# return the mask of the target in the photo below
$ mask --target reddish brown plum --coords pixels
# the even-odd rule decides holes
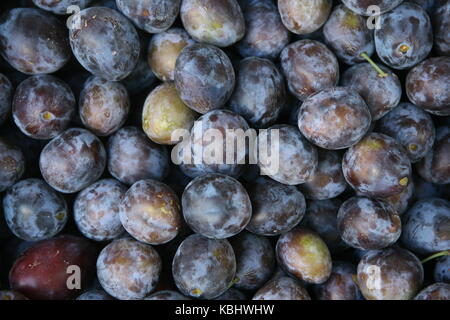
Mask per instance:
[[[257,291],[252,300],[311,300],[311,299],[307,291],[302,285],[299,281],[286,276],[280,277],[270,281]]]
[[[140,241],[148,244],[157,245],[169,242],[176,237],[181,226],[180,204],[177,196],[166,184],[153,180],[141,180],[133,185],[126,193],[120,205],[120,220],[125,229],[135,238]]]
[[[184,173],[191,177],[196,177],[208,173],[219,173],[228,175],[237,178],[242,174],[245,169],[250,149],[250,144],[243,145],[241,138],[247,136],[250,143],[256,139],[255,135],[251,133],[247,135],[249,126],[243,117],[229,110],[214,110],[200,117],[194,124],[189,137],[178,145],[178,156],[177,160],[181,164],[181,168]]]
[[[378,124],[378,131],[392,137],[405,148],[412,163],[414,163],[426,156],[433,146],[435,139],[435,127],[430,115],[425,112],[420,108],[410,103],[402,103],[382,118]]]
[[[206,43],[221,47],[226,47],[231,45],[242,39],[245,33],[245,23],[243,14],[237,0],[183,0],[181,6],[180,15],[185,29],[190,34],[192,38],[199,42]]]
[[[178,28],[171,28],[171,29],[153,36],[150,42],[147,55],[148,63],[156,76],[163,81],[174,81],[174,76],[176,60],[183,49],[187,46],[195,43],[186,32],[184,29]]]
[[[299,35],[309,34],[319,29],[327,20],[331,10],[332,4],[332,0],[306,0],[302,1],[296,0],[278,0],[278,7],[283,23],[289,31]]]
[[[434,115],[441,116],[450,116],[450,90],[448,90],[450,81],[450,57],[434,57],[424,61],[411,70],[408,75],[406,81],[406,92],[410,101],[417,106],[421,107],[426,111]]]
[[[450,127],[444,126],[436,129],[436,139],[432,149],[430,151],[416,166],[417,171],[424,180],[437,184],[446,184],[450,183]]]
[[[94,135],[85,129],[73,128],[63,132],[48,143],[42,151],[40,156],[39,163],[42,176],[51,187],[60,192],[65,193],[75,193],[85,188],[100,178],[104,171],[106,164],[106,152],[102,142]]]
[[[168,152],[165,146],[160,146],[148,139],[143,131],[135,127],[124,127],[111,136],[108,141],[108,169],[111,175],[124,184],[131,185],[141,180],[147,179],[164,180],[168,173],[169,169],[169,157]]]
[[[332,12],[323,29],[324,36],[327,43],[333,50],[339,59],[343,62],[350,65],[357,63],[364,62],[365,58],[360,55],[364,53],[370,57],[375,52],[375,46],[373,36],[373,30],[368,28],[366,18],[354,13],[343,5],[338,5]]]
[[[411,165],[406,151],[392,138],[383,134],[377,133],[370,133],[345,153],[342,164],[344,176],[348,183],[358,192],[364,195],[377,198],[386,198],[400,193],[406,189],[411,180]]]
[[[187,186],[183,194],[182,199],[183,214],[186,222],[192,230],[206,237],[216,239],[224,239],[235,235],[239,233],[246,227],[250,220],[252,212],[252,207],[249,196],[244,188],[238,181],[231,177],[220,174],[206,174],[195,179]]]
[[[432,49],[433,43],[433,36],[430,18],[424,10],[416,4],[408,2],[404,2],[393,10],[380,16],[380,29],[375,29],[375,42],[376,50],[380,59],[386,64],[392,68],[397,69],[409,69],[426,58]]]
[[[191,300],[178,292],[176,291],[165,290],[163,291],[159,291],[155,293],[154,293],[143,300],[179,300],[177,301],[186,300]]]
[[[286,78],[290,92],[298,98],[303,101],[310,95],[324,89],[333,87],[337,85],[339,78],[339,65],[336,56],[323,44],[316,40],[302,40],[292,43],[283,49],[280,56],[281,63],[281,67]]]
[[[59,233],[63,228],[67,221],[69,213],[65,199],[46,184],[43,180],[37,179],[27,179],[19,182],[10,188],[5,195],[3,199],[3,206],[4,216],[10,230],[18,237],[26,241],[37,241],[51,238]]]
[[[1,291],[0,292],[0,301],[5,301],[22,300],[29,300],[25,296],[20,293],[15,291],[3,290]]]
[[[296,228],[282,235],[279,239],[276,246],[276,252],[278,263],[282,269],[295,277],[308,283],[319,284],[324,283],[329,277],[331,273],[332,265],[331,255],[327,246],[323,240],[314,232],[307,229],[300,228]]]
[[[388,204],[380,200],[375,200],[365,197],[353,197],[343,203],[339,210],[337,218],[338,228],[342,240],[350,246],[354,248],[365,250],[378,250],[389,246],[395,243],[399,238],[401,234],[401,222],[400,217],[396,211]]]
[[[434,47],[437,53],[442,56],[450,56],[450,40],[448,36],[448,31],[450,27],[450,2],[446,1],[436,2],[436,6],[432,12],[430,16],[432,20],[434,35]]]
[[[366,104],[359,94],[354,92],[347,88],[343,87],[337,87],[324,90],[310,96],[306,99],[300,108],[298,122],[299,129],[306,138],[319,147],[331,150],[345,149],[355,144],[368,132],[371,122],[371,117],[370,112]]]
[[[269,126],[275,122],[279,117],[286,100],[286,91],[283,76],[274,64],[269,60],[256,57],[252,57],[244,59],[240,63],[238,69],[235,89],[229,103],[230,109],[244,117],[252,127],[261,128]]]
[[[446,283],[436,283],[427,287],[421,291],[419,293],[414,299],[415,300],[443,300],[447,301],[450,300],[450,284]]]
[[[205,238],[196,234],[188,237],[182,242],[177,251],[173,260],[172,271],[175,282],[181,293],[187,296],[204,299],[212,299],[217,297],[226,292],[233,283],[236,270],[236,261],[234,252],[232,247],[227,240],[216,240]]]
[[[26,74],[44,74],[56,72],[64,66],[69,60],[71,56],[69,42],[66,33],[66,28],[58,19],[51,14],[47,12],[33,8],[16,8],[3,14],[0,20],[0,52],[7,62],[17,70]]]
[[[299,188],[307,199],[322,200],[334,198],[338,196],[345,191],[347,184],[342,172],[341,157],[337,152],[319,149],[318,152],[318,166],[316,171],[313,175],[311,179],[303,184],[299,185]]]
[[[12,84],[8,78],[4,75],[0,73],[0,125],[1,125],[6,121],[9,116],[11,112],[11,106],[13,94],[13,89],[14,91]]]
[[[118,82],[107,81],[97,77],[92,77],[86,81],[80,95],[79,104],[79,111],[81,120],[84,126],[98,136],[108,136],[112,134],[122,127],[126,120],[130,109],[130,103],[127,90],[124,85]]]
[[[110,81],[117,81],[122,80],[128,76],[134,69],[138,61],[140,53],[140,44],[138,35],[133,25],[127,18],[117,11],[106,7],[93,7],[82,10],[71,22],[69,38],[73,53],[79,62],[83,67],[94,75]]]
[[[104,179],[93,184],[80,192],[77,196],[74,203],[73,213],[75,222],[78,228],[83,235],[91,240],[100,241],[112,240],[120,236],[125,231],[120,221],[119,214],[119,205],[123,198],[127,190],[125,186],[119,182],[113,179]]]
[[[297,225],[302,219],[305,213],[306,205],[303,194],[294,186],[288,186],[265,177],[260,177],[249,185],[248,190],[252,205],[252,217],[246,229],[251,232],[263,236],[274,236],[282,234],[289,231]]]
[[[161,259],[159,255],[153,247],[128,238],[124,238],[112,242],[102,250],[97,260],[97,273],[98,279],[101,285],[106,292],[115,298],[122,300],[141,300],[154,290],[159,280],[162,267]]]
[[[266,131],[262,131],[258,137],[258,142],[254,152],[259,152],[258,160],[258,164],[263,175],[267,175],[271,178],[281,183],[288,185],[297,185],[306,182],[312,178],[316,171],[318,166],[318,153],[315,147],[307,141],[297,128],[287,125],[276,125],[271,127]]]
[[[222,108],[231,96],[235,85],[235,73],[230,60],[224,52],[216,47],[204,44],[194,44],[184,48],[179,55],[176,61],[175,70],[175,84],[181,98],[185,104],[197,112],[204,114],[212,110]]]
[[[441,251],[450,249],[450,202],[446,200],[437,198],[428,198],[430,199],[421,200],[417,202],[407,211],[403,217],[403,230],[401,240],[406,247],[416,253],[421,254],[432,254]]]
[[[67,10],[72,6],[76,6],[82,9],[90,5],[93,0],[32,0],[35,5],[40,8],[58,15],[65,15],[73,12]]]
[[[252,57],[250,56],[272,59],[277,58],[282,50],[289,42],[290,38],[290,34],[283,24],[276,5],[270,0],[250,0],[246,5],[242,7],[246,25],[246,33],[243,39],[238,43],[237,47],[240,54],[244,57]]]
[[[13,99],[12,110],[14,121],[17,126],[24,134],[35,139],[47,140],[55,137],[69,127],[75,112],[75,105],[76,101],[73,93],[70,87],[63,81],[51,75],[40,75],[33,76],[24,81],[18,86]]]
[[[91,290],[81,294],[78,298],[77,296],[76,300],[92,300],[96,301],[103,300],[114,300],[114,298],[112,297],[103,290]]]
[[[417,257],[407,250],[396,247],[392,247],[386,249],[369,251],[365,254],[359,263],[357,269],[357,279],[358,285],[365,299],[370,300],[409,300],[413,298],[421,288],[424,277],[424,273],[422,265]]]
[[[96,251],[88,241],[82,238],[67,235],[35,243],[22,254],[15,262],[9,274],[9,280],[12,289],[20,292],[30,299],[37,300],[61,300],[72,299],[78,296],[82,290],[86,288],[95,273],[95,265]],[[68,283],[73,284],[74,269],[69,266],[78,266],[80,271],[81,289],[70,289]]]
[[[332,272],[329,279],[324,283],[316,287],[316,292],[318,300],[362,300],[362,296],[360,291],[357,285],[354,280],[356,276],[356,267],[348,262],[335,261],[333,264]]]
[[[307,206],[306,213],[302,223],[305,227],[317,233],[324,241],[332,253],[339,252],[348,247],[342,240],[338,230],[337,219],[338,211],[342,203],[341,201],[336,198],[335,199],[307,201]]]
[[[23,153],[20,148],[14,145],[8,140],[0,136],[0,192],[4,191],[16,183],[21,178],[25,171],[25,157]]]
[[[135,0],[131,1],[127,0],[116,0],[117,8],[139,28],[149,33],[159,33],[165,31],[173,24],[179,13],[181,0]]]
[[[341,85],[357,92],[365,101],[371,113],[373,121],[378,120],[398,105],[402,96],[402,85],[399,79],[390,69],[383,65],[377,65],[387,76],[383,77],[368,63],[362,63],[353,66],[345,71],[342,76]]]
[[[367,10],[371,5],[375,5],[379,7],[380,13],[384,13],[389,11],[393,9],[403,2],[405,0],[342,0],[343,3],[349,8],[356,13],[360,15],[368,16],[372,15],[372,12]]]
[[[251,291],[257,290],[263,286],[268,281],[272,274],[276,263],[275,258],[274,250],[269,240],[265,237],[260,236],[247,232],[243,232],[229,240],[234,250],[236,258],[236,282],[234,286],[239,289]]]

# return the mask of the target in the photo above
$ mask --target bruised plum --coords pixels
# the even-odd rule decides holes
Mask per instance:
[[[231,177],[220,174],[207,174],[194,179],[186,188],[182,197],[182,202],[183,212],[185,220],[192,230],[206,237],[216,239],[222,239],[230,237],[239,233],[246,227],[250,220],[252,211],[250,199],[245,189],[238,181]]]
[[[257,291],[252,300],[311,300],[311,299],[307,291],[298,280],[285,276],[283,277],[278,277],[270,281]]]
[[[117,8],[139,28],[150,33],[159,33],[165,31],[173,24],[179,13],[181,0],[116,0]]]
[[[18,86],[13,99],[12,110],[14,121],[17,126],[24,134],[35,139],[49,140],[53,138],[68,128],[75,112],[75,97],[70,87],[63,81],[51,75],[40,75],[33,76],[24,81]]]
[[[143,300],[179,300],[177,301],[184,300],[191,300],[178,292],[176,291],[165,290],[163,291],[159,291],[155,293],[154,293]]]
[[[419,293],[414,299],[415,300],[450,300],[450,284],[444,283],[436,283],[427,287],[421,291]]]
[[[382,65],[377,65],[386,76],[382,76],[368,63],[362,63],[353,66],[345,71],[342,76],[341,85],[357,92],[365,101],[371,113],[373,121],[378,120],[398,105],[402,96],[402,85],[398,77],[388,68]]]
[[[166,144],[170,145],[178,143],[178,137],[172,136],[179,130],[191,130],[197,115],[192,109],[188,108],[180,98],[174,85],[170,83],[164,83],[153,90],[145,100],[142,118],[143,122],[143,128],[148,137],[153,141],[159,144]]]
[[[283,49],[280,56],[281,67],[286,78],[290,92],[298,98],[303,101],[310,95],[327,88],[333,87],[338,84],[339,76],[339,65],[336,56],[323,44],[317,41],[305,39],[292,43]]]
[[[381,250],[368,251],[363,257],[359,263],[357,269],[357,279],[358,285],[364,297],[368,300],[409,300],[413,298],[419,290],[423,282],[424,274],[422,265],[417,257],[407,250],[396,247],[392,247]]]
[[[265,177],[260,177],[249,185],[248,190],[252,205],[252,217],[246,229],[253,233],[264,236],[275,236],[289,231],[297,225],[302,219],[305,213],[306,205],[303,194],[294,186],[288,186]]]
[[[70,31],[70,43],[75,56],[83,67],[94,75],[109,81],[118,81],[127,77],[134,69],[138,61],[140,53],[140,44],[138,35],[132,23],[117,11],[106,7],[93,7],[85,9],[80,12],[71,20]]]
[[[262,131],[258,137],[258,148],[254,151],[258,153],[258,163],[262,174],[267,175],[271,178],[281,183],[289,185],[297,185],[306,182],[312,178],[318,167],[318,153],[315,147],[309,143],[296,127],[286,125],[277,125],[270,127],[267,131]]]
[[[97,241],[103,241],[112,240],[120,236],[124,231],[119,216],[119,204],[126,192],[126,187],[119,182],[113,179],[105,179],[99,181],[88,187],[79,193],[76,198],[73,209],[74,219],[80,232],[87,238]]]
[[[430,115],[425,112],[420,108],[410,103],[402,103],[386,115],[378,122],[378,131],[392,137],[400,144],[404,147],[412,163],[414,163],[425,157],[431,149],[435,141],[435,127]]]
[[[338,225],[338,229],[342,239],[350,246],[358,249],[367,250],[378,250],[389,246],[395,243],[399,238],[401,234],[401,221],[399,215],[390,205],[379,200],[376,200],[365,197],[353,197],[344,202],[340,208],[337,217]]]
[[[278,7],[283,23],[289,31],[299,35],[309,34],[317,30],[326,22],[331,10],[332,4],[332,0],[278,0]]]
[[[202,116],[195,122],[190,134],[190,136],[184,137],[182,142],[177,146],[178,154],[175,154],[177,161],[180,165],[181,170],[187,175],[191,177],[196,177],[208,173],[219,173],[228,175],[237,178],[242,174],[245,169],[246,159],[249,154],[250,145],[241,143],[246,136],[251,143],[256,138],[252,131],[249,135],[249,126],[243,117],[229,110],[214,110]]]
[[[371,16],[372,12],[367,9],[372,5],[378,6],[380,13],[384,13],[389,11],[393,9],[403,2],[405,0],[342,0],[343,3],[349,8],[356,13],[360,15]]]
[[[450,57],[433,57],[424,61],[411,70],[408,75],[406,81],[406,92],[410,101],[417,106],[421,107],[426,111],[434,115],[441,116],[450,116],[450,92],[449,88],[450,80]]]
[[[73,12],[67,11],[72,6],[76,6],[83,9],[90,5],[93,0],[32,0],[35,5],[40,8],[58,15],[65,15]]]
[[[175,282],[182,294],[196,298],[209,299],[216,298],[225,292],[233,283],[236,270],[236,261],[234,252],[232,247],[226,239],[216,240],[205,238],[196,234],[188,237],[182,242],[177,251],[173,260],[172,267],[172,271]]]
[[[120,128],[125,122],[129,112],[130,104],[128,93],[124,85],[118,82],[107,81],[97,77],[91,77],[85,84],[80,96],[79,107],[80,117],[85,127],[93,132],[98,136],[109,136]]]
[[[421,254],[431,254],[440,251],[450,249],[450,202],[446,200],[437,198],[429,198],[417,202],[407,211],[403,217],[403,230],[401,240],[406,247],[414,252]]]
[[[333,263],[332,272],[329,279],[324,283],[316,287],[316,293],[319,300],[361,300],[362,296],[360,291],[357,285],[354,280],[354,277],[356,277],[356,267],[351,264],[346,262],[337,261]]]
[[[107,293],[116,298],[122,300],[141,300],[154,290],[159,280],[162,267],[161,259],[159,255],[153,247],[131,239],[125,238],[116,240],[111,243],[102,250],[97,260],[97,274],[100,284]]]
[[[147,55],[148,63],[156,76],[163,81],[174,81],[174,73],[176,61],[182,50],[187,46],[195,43],[183,29],[177,28],[171,28],[171,29],[153,36],[150,42]]]
[[[370,57],[375,52],[375,46],[373,36],[373,30],[367,29],[367,23],[365,18],[351,11],[343,5],[336,6],[324,26],[323,32],[327,43],[333,50],[339,59],[345,63],[350,65],[358,63],[366,61],[362,54],[365,54]]]
[[[120,205],[120,219],[124,227],[133,237],[142,242],[155,245],[163,244],[170,241],[176,237],[181,226],[180,204],[177,196],[168,186],[163,183],[153,180],[142,180],[134,184],[126,193]]]
[[[252,126],[257,128],[266,127],[274,123],[279,117],[286,100],[286,92],[284,82],[284,78],[277,68],[270,60],[254,57],[250,57],[241,61],[239,65],[234,93],[230,100],[230,109],[244,117]]]
[[[288,31],[282,23],[277,7],[271,0],[250,0],[243,8],[243,12],[246,25],[246,33],[243,39],[238,43],[237,47],[240,54],[244,57],[250,57],[252,56],[271,59],[277,58],[283,48],[289,43],[290,35]]]
[[[12,84],[8,78],[4,75],[0,73],[0,125],[2,125],[6,120],[10,114],[11,110],[11,105],[13,94],[13,88]]]
[[[311,179],[303,184],[299,185],[299,188],[307,199],[321,200],[335,198],[345,191],[347,184],[342,172],[341,157],[337,152],[319,149],[318,152],[318,166],[316,171],[313,175]]]
[[[180,96],[187,106],[200,113],[204,114],[212,110],[222,108],[231,96],[235,85],[235,73],[230,60],[226,54],[218,48],[210,45],[202,44],[194,44],[184,48],[179,55],[176,61],[175,70],[175,84]]]
[[[331,150],[345,149],[355,144],[366,134],[370,127],[371,121],[371,117],[370,112],[366,104],[359,94],[352,91],[344,87],[337,87],[323,90],[308,97],[300,108],[298,122],[299,129],[307,139],[319,147]]]
[[[47,12],[33,8],[16,8],[3,14],[0,20],[0,52],[7,62],[17,70],[23,73],[32,75],[37,74],[46,74],[55,72],[62,68],[69,60],[71,56],[69,43],[67,38],[65,26],[55,17],[51,14]]]
[[[9,274],[9,280],[12,290],[18,291],[30,299],[37,300],[61,300],[72,299],[78,296],[81,290],[86,289],[94,275],[96,251],[88,241],[82,238],[67,235],[35,243],[30,246],[14,263]],[[73,276],[74,269],[70,266],[77,266],[80,271],[81,281],[79,284],[82,289],[73,289],[67,284],[72,284],[73,280],[69,279]]]
[[[339,252],[348,247],[342,240],[339,233],[337,219],[338,211],[342,203],[339,199],[335,198],[333,199],[307,201],[307,207],[305,216],[302,222],[302,225],[318,234],[326,244],[331,252]]]
[[[197,41],[210,44],[221,47],[226,47],[231,45],[242,39],[245,33],[245,23],[242,11],[236,0],[183,0],[181,7],[180,14],[184,27],[189,34]]]
[[[331,274],[332,264],[331,256],[328,248],[324,241],[315,233],[307,229],[300,228],[296,228],[282,235],[279,239],[276,246],[276,253],[279,264],[283,270],[308,283],[319,284],[325,282]]]
[[[21,178],[25,171],[25,157],[23,153],[20,148],[14,145],[8,140],[0,136],[0,192],[4,191],[13,185]]]
[[[260,236],[247,232],[243,232],[229,240],[235,252],[237,268],[236,269],[236,282],[234,286],[239,289],[251,291],[259,289],[268,281],[274,270],[275,264],[275,257],[274,250],[269,240],[265,237]]]
[[[345,153],[342,164],[344,176],[347,181],[355,190],[364,195],[377,198],[383,198],[392,196],[401,192],[411,183],[411,165],[406,151],[392,138],[383,134],[377,133],[370,133]]]
[[[27,179],[19,182],[10,188],[3,199],[3,208],[5,219],[11,231],[18,237],[26,241],[36,241],[48,239],[58,234],[63,228],[67,221],[69,212],[64,198],[47,185],[43,180],[37,179]]]
[[[383,62],[394,69],[409,69],[426,58],[432,49],[433,43],[433,36],[430,18],[424,10],[416,4],[408,2],[404,2],[393,10],[380,16],[379,24],[380,28],[375,30],[375,44],[378,55]]]
[[[437,184],[446,184],[450,183],[450,127],[443,126],[436,129],[436,139],[431,151],[415,166],[419,174],[424,180]]]
[[[450,27],[450,2],[446,1],[441,1],[440,3],[438,2],[431,15],[433,25],[434,37],[434,46],[436,51],[439,55],[446,56],[450,56],[450,39],[448,36],[448,31]]]
[[[124,184],[131,185],[140,180],[149,179],[162,180],[167,176],[169,168],[169,157],[166,147],[158,145],[148,139],[142,130],[132,126],[122,128],[109,138],[108,143],[108,169],[111,175]]]
[[[51,187],[60,192],[65,193],[75,193],[85,188],[100,178],[104,171],[106,164],[106,152],[102,142],[94,135],[85,129],[73,128],[63,132],[48,143],[42,151],[40,156],[39,163],[42,176]]]

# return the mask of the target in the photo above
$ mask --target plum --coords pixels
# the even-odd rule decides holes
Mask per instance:
[[[329,279],[324,283],[316,287],[316,293],[319,300],[362,300],[362,296],[360,291],[357,285],[354,280],[354,277],[356,277],[356,267],[350,263],[341,261],[337,261],[333,263],[332,272]]]
[[[7,139],[0,137],[0,192],[4,191],[16,183],[21,178],[25,171],[25,158],[24,154],[19,147],[13,144]]]
[[[371,5],[375,5],[379,7],[380,13],[384,13],[389,11],[401,4],[405,0],[342,0],[343,3],[349,8],[356,13],[360,15],[370,16],[372,14],[367,10]]]
[[[270,281],[257,291],[254,296],[252,300],[311,300],[309,293],[307,291],[298,280],[285,276],[276,278]]]

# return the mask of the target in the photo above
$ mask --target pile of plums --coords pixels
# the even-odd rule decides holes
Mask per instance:
[[[45,299],[120,300],[312,300],[450,300],[450,0],[13,0],[0,2],[0,300]],[[278,145],[278,167],[273,171],[273,155],[254,148],[277,136],[265,149]],[[231,133],[231,141],[217,143],[209,132]],[[246,142],[237,150],[238,132],[245,133]],[[223,151],[199,155],[213,145]]]

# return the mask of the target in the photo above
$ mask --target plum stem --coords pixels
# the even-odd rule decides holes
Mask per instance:
[[[378,73],[380,77],[386,77],[389,75],[383,71],[368,55],[366,52],[364,52],[359,55],[362,57],[369,62],[369,63]]]
[[[449,250],[445,250],[434,254],[428,257],[421,261],[422,265],[423,264],[431,260],[439,257],[446,256],[450,255],[450,251]]]

